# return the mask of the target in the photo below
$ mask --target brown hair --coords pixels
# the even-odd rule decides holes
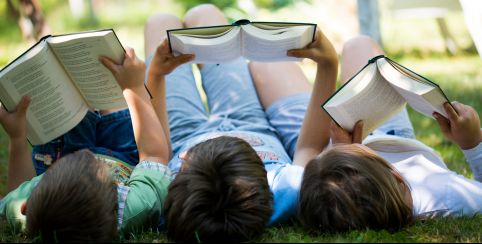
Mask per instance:
[[[32,193],[27,203],[27,233],[33,238],[38,238],[44,242],[108,242],[114,240],[117,235],[117,193],[107,167],[97,160],[89,150],[81,150],[63,157],[44,173],[43,177]]]
[[[249,144],[239,138],[222,136],[202,142],[191,148],[188,152],[182,169],[170,185],[165,205],[165,212],[168,237],[177,242],[212,242],[225,241],[238,242],[252,238],[262,233],[271,215],[272,209],[272,194],[269,187],[264,166],[260,158]]]
[[[367,148],[358,144],[347,144],[345,145],[338,145],[309,162],[305,169],[300,194],[299,220],[304,227],[314,232],[340,232],[352,230],[362,230],[367,228],[378,229],[396,230],[412,222],[413,216],[411,207],[404,202],[404,192],[400,185],[409,188],[404,181],[390,164]]]

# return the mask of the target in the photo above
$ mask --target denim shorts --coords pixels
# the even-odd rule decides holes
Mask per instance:
[[[178,67],[173,72],[166,76],[166,96],[173,154],[176,155],[183,145],[190,139],[208,133],[214,132],[243,131],[256,132],[276,136],[275,130],[269,123],[265,113],[258,99],[249,70],[246,59],[241,58],[231,62],[219,64],[207,64],[200,70],[202,82],[202,86],[207,97],[207,110],[205,107],[196,84],[191,64],[185,64]],[[147,67],[152,58],[146,60]],[[157,94],[151,94],[154,98]]]
[[[34,146],[32,152],[32,157],[37,175],[43,173],[50,165],[63,156],[81,149],[88,149],[96,154],[101,154],[117,158],[133,166],[138,163],[138,152],[134,137],[130,114],[128,109],[124,109],[110,114],[102,115],[96,112],[89,111],[80,123],[70,131],[46,144]]]
[[[310,93],[299,93],[279,99],[266,109],[266,113],[271,124],[277,131],[282,142],[290,157],[293,158],[299,134],[299,132],[310,98]],[[406,109],[403,109],[402,111],[387,121],[371,133],[372,135],[386,134],[415,139],[414,130]]]

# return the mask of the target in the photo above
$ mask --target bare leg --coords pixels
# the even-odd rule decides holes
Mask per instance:
[[[152,56],[158,46],[167,36],[166,30],[171,29],[176,29],[183,28],[183,24],[181,20],[177,17],[170,14],[166,14],[162,13],[164,14],[159,14],[151,16],[147,21],[145,25],[144,32],[144,38],[145,42],[144,44],[145,58]]]
[[[277,62],[273,63],[255,62],[250,62],[250,70],[257,93],[263,108],[266,109],[276,101],[284,97],[300,93],[311,93],[312,86],[307,79],[300,67],[295,62]]]
[[[203,26],[226,25],[229,23],[222,11],[214,5],[210,4],[202,4],[188,10],[186,14],[184,19],[184,23],[186,28],[200,27]],[[198,67],[201,68],[204,66],[198,63]]]
[[[295,62],[277,62],[271,63],[255,62],[251,62],[249,66],[258,97],[264,109],[269,122],[277,131],[284,147],[291,158],[293,158],[299,134],[299,130],[303,121],[310,97],[312,86],[308,81],[300,67]],[[290,100],[285,100],[277,106],[270,106],[278,101],[291,96]],[[298,96],[292,96],[296,94],[301,94]]]
[[[197,6],[190,9],[186,14],[184,19],[184,23],[187,28],[198,27],[202,26],[223,25],[227,25],[228,21],[222,12],[215,5],[209,4],[202,4]]]
[[[369,59],[375,56],[380,55],[384,53],[380,47],[374,40],[367,36],[359,36],[349,40],[344,44],[342,53],[341,58],[341,73],[340,78],[343,84],[344,83],[359,71],[362,67],[366,65]]]

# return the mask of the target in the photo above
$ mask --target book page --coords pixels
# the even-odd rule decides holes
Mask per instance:
[[[203,28],[193,29],[191,33],[186,30],[178,34],[170,33],[170,43],[174,55],[185,54],[195,54],[195,59],[191,62],[200,63],[218,63],[231,61],[241,56],[241,52],[240,48],[241,44],[239,33],[241,28],[237,27],[225,27],[220,29],[225,31],[218,34],[211,32],[213,28]],[[203,32],[204,29],[206,33]]]
[[[249,24],[247,25],[242,25],[243,32],[242,33],[242,55],[248,59],[258,61],[298,61],[301,59],[287,56],[287,50],[294,49],[302,48],[308,45],[312,40],[315,26],[311,25],[290,26],[282,28],[281,27],[269,29],[265,29],[257,27],[256,24]]]
[[[122,63],[124,55],[124,50],[112,31],[109,32],[100,32],[104,34],[100,36],[97,32],[89,33],[81,33],[84,35],[73,35],[57,36],[49,40],[49,44],[53,49],[58,58],[74,81],[77,87],[81,92],[84,98],[91,109],[102,109],[123,108],[127,106],[120,87],[112,74],[98,59],[101,55],[109,57],[117,63]],[[92,36],[85,34],[92,34]]]
[[[376,65],[372,64],[365,67],[363,71],[359,73],[345,86],[340,89],[323,107],[340,126],[351,132],[358,120],[364,120],[364,128],[363,135],[364,137],[374,130],[394,115],[401,111],[405,104],[405,99],[397,93],[383,77],[378,72]]]
[[[82,98],[63,69],[56,61],[55,56],[45,43],[33,49],[22,57],[19,63],[10,66],[0,77],[0,95],[3,105],[10,111],[14,110],[16,106],[24,95],[31,97],[31,102],[27,112],[27,136],[31,144],[36,145],[46,143],[62,135],[71,129],[81,121],[85,115],[88,109]]]
[[[412,108],[428,117],[432,117],[433,112],[435,111],[447,117],[447,115],[443,109],[443,105],[447,100],[438,86],[430,84],[431,83],[422,80],[418,80],[416,74],[409,74],[410,71],[400,66],[396,68],[384,58],[382,58],[377,60],[377,65],[381,73],[387,81],[389,81],[393,87],[407,102]]]

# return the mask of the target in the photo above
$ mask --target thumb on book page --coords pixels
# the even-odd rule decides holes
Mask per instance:
[[[118,71],[118,65],[113,62],[113,61],[106,57],[100,57],[99,60],[107,69],[111,71],[112,74],[116,74]]]
[[[442,132],[443,133],[445,134],[450,132],[450,121],[438,113],[434,111],[433,116],[439,125],[440,128]]]
[[[26,116],[27,110],[29,106],[31,99],[27,96],[23,96],[21,100],[18,105],[17,104],[16,110],[19,116]]]

